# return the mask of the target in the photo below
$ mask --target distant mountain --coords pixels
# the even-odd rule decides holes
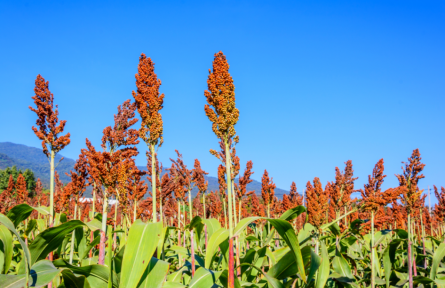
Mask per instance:
[[[4,169],[8,167],[16,166],[21,170],[30,169],[34,172],[36,178],[40,178],[45,188],[49,188],[50,170],[50,166],[47,157],[43,154],[42,149],[26,146],[21,144],[17,144],[9,142],[0,142],[0,169]],[[55,159],[56,169],[60,176],[61,182],[66,183],[70,182],[70,178],[64,174],[74,169],[75,160],[68,158],[64,158],[62,155],[58,154]],[[209,184],[207,189],[210,191],[215,191],[219,189],[219,185],[216,177],[208,176],[205,177]],[[255,180],[247,186],[248,191],[254,190],[257,194],[261,194],[261,183]],[[275,191],[276,196],[280,198],[284,193],[288,193],[288,191],[277,188]],[[84,195],[87,197],[91,196],[91,191],[89,188]],[[192,191],[194,197],[198,191],[196,187]],[[146,166],[137,166],[141,170],[146,170]],[[165,169],[161,174],[168,172]],[[151,187],[149,182],[147,186]],[[59,162],[63,157],[63,161]]]

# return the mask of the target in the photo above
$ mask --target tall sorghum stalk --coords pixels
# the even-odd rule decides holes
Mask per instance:
[[[32,98],[37,108],[28,107],[39,116],[36,122],[37,128],[33,126],[32,129],[36,135],[42,142],[43,153],[49,158],[50,164],[50,227],[52,227],[54,220],[54,183],[55,163],[54,163],[56,154],[70,143],[70,132],[63,136],[57,135],[63,132],[66,123],[65,119],[59,122],[58,115],[58,106],[54,107],[54,96],[49,89],[49,82],[44,79],[41,75],[38,75],[35,81],[35,86],[34,90],[35,94]]]
[[[235,143],[238,143],[238,137],[234,137],[236,133],[234,127],[239,118],[239,112],[235,105],[235,87],[231,76],[228,71],[229,67],[227,60],[223,53],[219,51],[215,56],[213,63],[213,71],[209,70],[209,74],[207,83],[209,88],[204,93],[208,103],[205,107],[205,112],[212,124],[213,131],[219,139],[223,141],[225,152],[225,160],[226,176],[228,196],[229,237],[229,249],[228,288],[234,288],[234,270],[233,247],[233,217],[232,200],[231,161],[231,156],[230,154],[231,148],[229,144],[233,138]]]
[[[402,162],[406,167],[402,167],[403,173],[399,175],[396,175],[399,181],[399,189],[401,193],[401,199],[406,209],[408,218],[408,260],[409,287],[413,288],[413,283],[412,264],[413,266],[412,257],[411,246],[412,242],[411,221],[412,212],[419,208],[422,204],[421,197],[422,191],[418,187],[418,181],[425,177],[421,173],[425,165],[420,162],[421,159],[419,150],[415,149],[410,157],[407,162]]]
[[[163,142],[163,126],[162,117],[159,112],[163,107],[164,94],[159,94],[159,88],[161,84],[161,80],[157,78],[157,76],[154,71],[154,63],[151,59],[146,57],[145,54],[141,54],[138,67],[138,73],[135,75],[136,79],[137,92],[133,92],[133,96],[137,105],[137,109],[141,117],[141,127],[139,130],[139,136],[147,145],[151,153],[152,183],[152,188],[153,222],[157,222],[157,202],[156,192],[157,188],[156,181],[156,145],[159,149]]]

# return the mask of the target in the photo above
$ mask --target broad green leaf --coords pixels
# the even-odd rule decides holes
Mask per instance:
[[[85,276],[81,275],[77,277],[73,274],[71,270],[67,269],[62,271],[62,276],[64,281],[63,283],[66,288],[91,288],[90,284]]]
[[[294,252],[290,251],[284,255],[276,264],[272,266],[268,272],[269,275],[274,278],[281,280],[294,275],[298,273],[298,269],[295,260]]]
[[[160,240],[163,226],[161,222],[153,223],[145,223],[138,219],[132,225],[130,229],[124,254],[123,259],[120,283],[122,287],[131,288],[136,288],[146,269],[155,251]]]
[[[283,220],[277,219],[266,219],[276,230],[287,244],[294,254],[296,258],[296,261],[300,277],[306,283],[306,277],[304,264],[298,240],[293,228],[289,222]]]
[[[285,286],[277,279],[273,277],[267,273],[263,271],[259,268],[258,267],[251,264],[246,263],[244,264],[240,264],[240,266],[246,266],[246,265],[250,266],[255,269],[265,277],[268,283],[268,287],[271,288],[285,288]],[[280,220],[283,221],[285,220]]]
[[[315,288],[324,288],[328,278],[329,278],[330,270],[329,255],[326,247],[323,241],[320,241],[321,251],[321,264],[318,272],[316,281],[315,286]]]
[[[20,243],[21,246],[25,256],[24,259],[26,263],[26,267],[25,272],[26,275],[29,275],[31,263],[31,256],[28,248],[15,228],[14,225],[8,217],[2,214],[0,214],[0,224],[2,224],[12,232],[17,238]]]
[[[204,219],[202,220],[203,222],[207,227],[207,234],[209,240],[210,238],[213,234],[215,232],[221,228],[220,222],[216,219],[214,218],[210,218],[212,219]]]
[[[300,205],[294,208],[292,208],[284,212],[279,218],[279,219],[287,221],[290,221],[298,217],[300,214],[305,212],[306,210],[306,208],[305,207]]]
[[[336,255],[333,260],[333,267],[334,271],[335,271],[342,276],[345,277],[352,279],[354,279],[354,277],[352,274],[352,272],[348,263],[337,249],[336,254]]]
[[[183,288],[188,287],[182,284],[177,282],[173,282],[167,281],[167,283],[166,281],[162,287],[165,288]]]
[[[219,246],[223,241],[227,240],[229,236],[229,231],[224,228],[220,228],[219,230],[215,231],[208,241],[208,244],[205,259],[205,268],[210,269],[212,261],[217,250]]]
[[[78,275],[82,275],[86,277],[91,287],[98,288],[108,288],[108,282],[110,274],[110,269],[106,266],[94,264],[81,267],[74,266],[69,264],[69,263],[62,259],[58,259],[53,262],[56,267],[70,269],[74,274]],[[118,281],[115,275],[113,273],[112,287],[116,288],[120,286],[118,286]]]
[[[433,260],[430,273],[430,279],[434,280],[436,279],[437,271],[441,261],[445,256],[445,243],[441,243],[435,252],[433,256]]]
[[[93,239],[93,240],[86,248],[82,254],[79,250],[79,261],[82,261],[88,254],[91,249],[95,246],[99,244],[100,240],[100,235]]]
[[[47,260],[42,260],[33,265],[31,269],[29,280],[29,287],[41,287],[45,286],[60,274],[61,270],[56,268],[51,261]],[[0,287],[5,288],[22,288],[26,283],[26,274],[20,274],[18,275],[0,275]]]
[[[0,225],[0,274],[7,274],[8,271],[12,260],[13,252],[13,239],[11,233],[7,227],[1,224]]]
[[[375,238],[374,247],[377,247],[381,242],[385,240],[388,235],[390,235],[391,231],[392,230],[382,230],[380,231],[379,231],[375,234]]]
[[[262,219],[264,218],[262,217],[248,217],[243,219],[235,226],[233,233],[233,237],[239,236],[249,224],[257,220]]]
[[[64,240],[66,235],[70,233],[78,227],[81,227],[85,225],[82,221],[77,220],[73,220],[62,224],[59,226],[49,228],[37,235],[34,241],[29,245],[29,249],[31,256],[31,264],[33,264],[39,260],[46,258],[50,252],[56,249],[61,245]]]
[[[408,235],[407,231],[406,231],[402,229],[394,229],[396,230],[392,230],[402,239],[408,239]]]
[[[188,287],[191,288],[211,287],[216,283],[222,272],[223,271],[213,271],[203,268],[205,267],[201,267],[196,270],[195,274],[190,283]]]
[[[13,223],[15,228],[16,227],[24,220],[29,217],[32,212],[35,209],[27,204],[20,204],[15,206],[8,211],[7,216]]]
[[[311,248],[311,263],[307,281],[309,283],[315,275],[316,272],[319,268],[321,264],[321,259]]]
[[[86,223],[85,223],[91,231],[93,231],[100,230],[102,227],[102,223],[98,219],[94,219],[90,221]]]
[[[166,278],[167,273],[169,269],[169,263],[157,259],[153,257],[150,261],[141,279],[140,284],[136,287],[143,288],[162,288],[164,282]]]
[[[385,250],[383,254],[383,262],[385,278],[385,283],[387,288],[391,287],[390,286],[390,280],[392,265],[390,258],[390,245],[388,245]]]

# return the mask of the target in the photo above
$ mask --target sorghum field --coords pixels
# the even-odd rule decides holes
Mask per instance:
[[[154,63],[142,53],[140,58],[133,97],[120,105],[114,117],[114,126],[103,129],[102,147],[94,147],[87,138],[67,185],[62,184],[55,170],[55,155],[70,143],[70,134],[64,131],[66,121],[60,120],[48,82],[40,74],[35,81],[32,111],[36,114],[36,126],[31,128],[42,143],[43,152],[48,157],[51,170],[50,193],[44,193],[39,179],[34,195],[27,194],[25,178],[21,174],[15,182],[11,175],[8,188],[0,194],[0,287],[123,287],[127,288],[144,287],[275,287],[445,287],[445,244],[444,239],[445,189],[433,188],[439,203],[433,208],[425,205],[426,195],[419,187],[424,166],[418,149],[413,150],[397,176],[400,185],[386,190],[380,188],[386,177],[383,158],[369,169],[368,183],[362,187],[355,187],[352,161],[346,161],[344,168],[335,168],[335,180],[323,187],[318,177],[308,182],[302,195],[293,182],[289,194],[279,199],[274,195],[275,185],[265,170],[262,179],[261,197],[246,188],[252,174],[253,161],[248,161],[243,172],[235,147],[240,140],[234,129],[240,115],[235,103],[235,90],[228,63],[223,52],[215,54],[207,80],[208,88],[204,93],[207,103],[204,110],[219,141],[210,153],[221,161],[218,170],[219,191],[208,191],[200,161],[196,159],[193,167],[186,167],[179,151],[167,173],[161,176],[162,166],[157,159],[157,152],[163,143],[163,123],[161,114],[164,96],[159,91],[161,83],[154,71]],[[135,164],[136,146],[141,140],[147,144],[147,171],[140,171]],[[93,201],[85,201],[83,195],[88,185],[92,188]],[[361,192],[360,199],[351,199],[352,192]],[[192,198],[191,189],[198,187],[198,195]],[[119,200],[109,203],[110,198]]]

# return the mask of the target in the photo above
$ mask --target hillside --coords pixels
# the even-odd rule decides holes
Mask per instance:
[[[42,149],[31,147],[25,145],[8,142],[0,142],[0,169],[4,169],[7,167],[16,166],[21,169],[30,169],[35,173],[36,178],[40,178],[45,188],[49,188],[50,168],[47,157],[43,154]],[[58,172],[63,183],[68,183],[71,179],[64,174],[74,169],[75,160],[68,158],[64,158],[57,167],[56,170]],[[209,183],[208,190],[218,190],[219,187],[217,177],[207,176],[205,178]],[[261,194],[261,183],[255,180],[247,186],[248,191],[255,190],[256,194]],[[275,193],[280,199],[282,194],[287,193],[289,191],[277,188]],[[63,156],[59,154],[57,154],[55,163],[57,164]],[[141,170],[146,170],[146,166],[137,166]],[[85,194],[87,198],[90,194],[90,189],[89,188]],[[195,187],[192,192],[195,196],[198,191]],[[166,173],[165,169],[162,174]]]

